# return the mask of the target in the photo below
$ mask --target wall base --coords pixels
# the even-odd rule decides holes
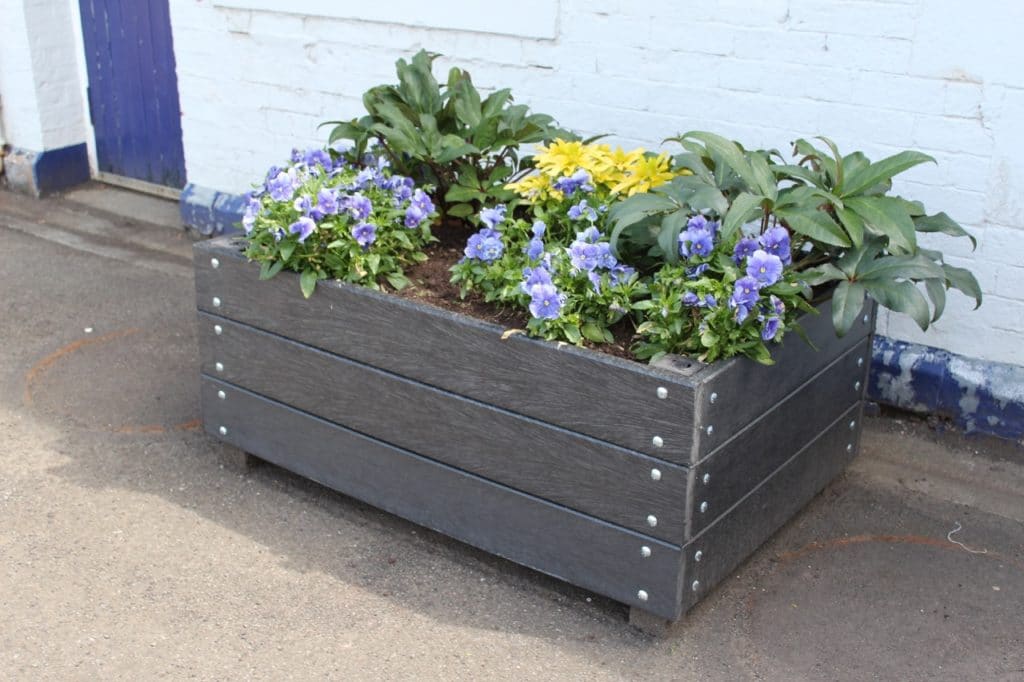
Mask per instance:
[[[8,186],[13,190],[38,197],[50,193],[62,190],[86,182],[90,179],[90,171],[87,147],[85,143],[40,152],[15,148],[4,158],[4,173]]]
[[[241,231],[239,226],[244,210],[246,200],[244,196],[224,192],[190,183],[181,191],[180,206],[182,221],[185,225],[194,229],[204,235],[234,234]]]
[[[977,432],[1018,441],[1024,438],[1024,367],[970,358],[932,347],[875,336],[868,391],[869,399],[918,413],[937,415],[951,419],[968,433]]]

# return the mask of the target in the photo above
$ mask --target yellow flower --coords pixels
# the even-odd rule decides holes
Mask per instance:
[[[669,157],[667,153],[663,153],[656,156],[641,156],[629,167],[624,178],[612,188],[615,193],[624,193],[628,196],[647,191],[666,183],[675,176],[669,169]]]
[[[540,147],[535,157],[536,165],[543,173],[552,177],[559,177],[563,175],[570,175],[580,168],[585,167],[590,151],[586,145],[578,141],[570,142],[559,139],[555,139],[547,148]]]
[[[537,174],[531,174],[516,182],[507,184],[505,188],[517,193],[525,198],[527,198],[544,190],[548,186],[549,181],[545,176]]]
[[[624,180],[630,168],[643,157],[644,150],[640,147],[629,152],[624,151],[620,146],[613,151],[608,145],[603,145],[602,154],[595,159],[595,166],[592,173],[596,182],[612,187]]]

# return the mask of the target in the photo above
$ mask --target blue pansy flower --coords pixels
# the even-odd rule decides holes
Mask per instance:
[[[781,259],[777,256],[758,249],[748,259],[746,270],[747,275],[759,281],[762,285],[767,286],[774,284],[781,278],[783,267]]]
[[[779,225],[770,229],[763,234],[760,239],[760,243],[764,251],[778,257],[784,265],[789,265],[792,261],[790,236],[787,230]]]
[[[529,309],[533,317],[541,319],[558,319],[563,302],[563,298],[552,284],[537,284],[530,288],[529,292],[531,299],[529,305]]]
[[[500,233],[496,230],[489,228],[484,228],[470,237],[464,250],[464,253],[467,258],[479,260],[486,262],[491,262],[501,257],[504,250],[504,246],[500,238]]]
[[[583,169],[579,169],[570,176],[565,176],[558,179],[552,183],[552,187],[568,196],[572,196],[576,191],[591,192],[595,189],[591,183],[591,177],[589,173]]]
[[[364,220],[369,217],[373,209],[372,203],[370,199],[360,194],[356,194],[346,197],[342,201],[343,207],[355,220]]]
[[[351,234],[358,244],[365,250],[376,241],[376,226],[371,223],[365,222],[359,222],[351,228]]]
[[[757,302],[759,297],[760,282],[753,277],[747,276],[736,281],[734,285],[734,290],[729,302],[730,309],[734,309],[737,323],[741,323],[746,319]]]
[[[485,224],[488,228],[495,229],[505,220],[506,210],[506,205],[502,204],[492,208],[488,208],[481,211],[479,216],[482,223]]]
[[[758,240],[751,237],[744,237],[739,240],[734,249],[733,260],[738,266],[745,259],[752,255],[760,247]]]
[[[285,202],[291,200],[298,184],[296,175],[294,169],[290,169],[286,171],[280,171],[266,183],[266,190],[275,201]]]
[[[312,234],[316,227],[315,223],[310,217],[302,216],[289,226],[289,233],[300,235],[298,240],[301,244]]]
[[[595,209],[589,206],[587,200],[583,199],[578,204],[574,205],[568,209],[567,216],[572,220],[578,220],[582,218],[585,218],[591,222],[594,222],[597,218],[597,213]]]

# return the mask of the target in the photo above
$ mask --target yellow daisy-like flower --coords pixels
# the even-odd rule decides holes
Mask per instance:
[[[602,153],[595,160],[595,166],[592,173],[596,182],[613,187],[624,180],[632,166],[636,164],[643,156],[644,151],[641,147],[628,152],[619,147],[613,150],[607,145],[603,145]]]
[[[613,192],[629,196],[649,190],[669,182],[675,175],[670,171],[669,155],[665,152],[656,156],[642,156],[629,168],[626,175],[618,184],[613,187]]]
[[[578,141],[568,142],[558,138],[546,147],[540,147],[535,157],[536,165],[543,173],[552,177],[559,177],[563,175],[570,175],[580,168],[585,168],[591,152],[586,145]]]
[[[541,194],[549,185],[549,180],[546,176],[538,174],[531,174],[516,182],[507,184],[505,187],[525,198],[529,198],[535,195]]]

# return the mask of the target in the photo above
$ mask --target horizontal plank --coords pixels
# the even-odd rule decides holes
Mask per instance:
[[[285,272],[266,282],[258,281],[258,266],[243,259],[238,243],[222,237],[194,246],[198,309],[232,319],[411,379],[628,448],[677,462],[688,460],[692,436],[692,383],[684,373],[665,370],[584,349],[513,335],[504,340],[502,327],[413,301],[338,282],[322,281],[308,301],[302,298],[295,273]]]
[[[865,380],[866,364],[857,362],[870,354],[870,340],[864,339],[809,380],[698,464],[694,471],[694,491],[687,537],[695,536],[765,479],[781,465],[830,426],[834,421],[860,399],[860,392],[854,388],[856,382]]]
[[[202,371],[232,384],[399,447],[600,518],[681,545],[684,538],[687,469],[472,400],[216,316],[199,313]],[[648,516],[656,518],[656,526],[649,526]]]
[[[678,618],[680,553],[677,547],[568,509],[409,452],[204,375],[201,388],[202,416],[207,433],[268,461],[389,512],[515,562],[627,604],[638,605],[665,618]],[[638,597],[642,589],[648,599]]]
[[[802,316],[801,324],[815,348],[809,347],[795,332],[787,335],[785,343],[773,350],[774,365],[763,365],[746,358],[736,358],[710,365],[693,377],[697,383],[695,398],[695,428],[691,464],[701,460],[842,354],[868,337],[874,326],[874,302],[866,303],[853,329],[844,337],[836,337],[831,317],[831,303],[828,301],[818,306],[819,314]],[[867,352],[864,359],[866,365],[871,357]]]
[[[682,594],[683,612],[691,607],[726,577],[837,476],[855,455],[859,446],[862,402],[858,402],[837,419],[824,433],[784,464],[770,477],[684,547],[684,573]],[[848,426],[850,421],[856,421],[857,427],[852,433]]]

